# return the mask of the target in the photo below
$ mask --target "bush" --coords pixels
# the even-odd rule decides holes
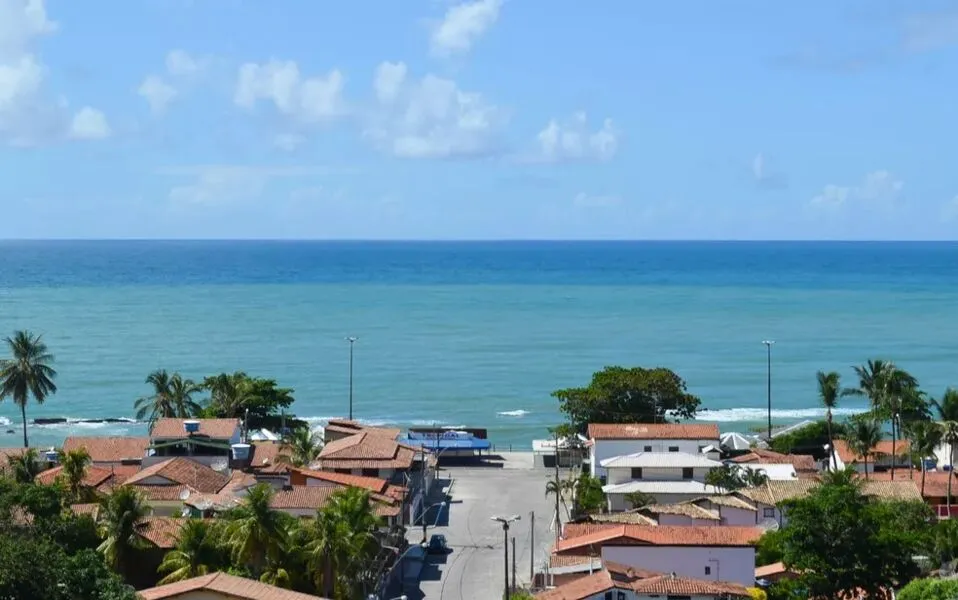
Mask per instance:
[[[924,579],[918,579],[911,582],[900,591],[897,596],[897,600],[953,600],[958,598],[958,580]]]
[[[765,591],[758,588],[748,588],[748,592],[751,600],[767,600],[768,597]]]

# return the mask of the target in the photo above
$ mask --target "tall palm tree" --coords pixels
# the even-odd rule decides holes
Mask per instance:
[[[267,484],[259,484],[250,489],[242,506],[235,509],[228,527],[227,542],[230,548],[235,562],[249,565],[255,574],[261,574],[269,559],[274,561],[286,544],[288,533],[288,515],[272,508],[271,503],[274,493],[273,489]]]
[[[221,373],[215,376],[207,377],[203,380],[202,387],[210,392],[209,406],[220,416],[226,418],[242,418],[251,393],[249,382],[249,376],[243,372],[235,372],[233,373]]]
[[[18,455],[11,455],[6,458],[13,473],[15,481],[19,483],[32,483],[34,479],[41,471],[38,451],[33,448],[28,448]]]
[[[133,565],[137,552],[145,548],[148,543],[137,533],[137,528],[149,510],[142,497],[133,487],[121,486],[115,490],[101,502],[100,520],[101,518],[100,534],[103,539],[97,550],[103,554],[106,561],[116,572],[124,576],[128,575]]]
[[[912,455],[921,461],[921,493],[924,498],[926,466],[926,458],[934,453],[942,439],[942,429],[936,424],[929,421],[917,421],[908,428]]]
[[[846,440],[852,450],[855,454],[863,457],[864,463],[865,478],[868,479],[868,458],[872,453],[872,449],[882,440],[882,434],[880,426],[878,422],[871,418],[864,417],[853,420],[851,427],[846,435]]]
[[[880,359],[868,360],[864,365],[853,367],[859,379],[859,386],[852,391],[869,399],[874,414],[883,421],[887,420],[891,422],[892,442],[892,451],[891,474],[893,478],[897,461],[897,439],[900,432],[904,398],[917,388],[917,380],[907,372],[897,367],[894,363]]]
[[[65,452],[61,450],[57,453],[60,464],[62,468],[61,473],[64,478],[69,491],[72,502],[80,502],[84,500],[81,496],[81,487],[87,472],[87,468],[92,461],[86,449],[81,447],[77,449]]]
[[[166,575],[159,581],[159,585],[170,583],[203,575],[218,570],[223,564],[223,556],[217,544],[217,533],[214,525],[201,519],[189,519],[178,532],[176,547],[165,555],[162,562],[159,566],[157,572]]]
[[[283,440],[278,460],[299,467],[308,467],[315,461],[323,447],[322,439],[307,426],[296,429],[289,433]]]
[[[838,468],[835,458],[833,427],[833,409],[837,408],[839,396],[841,395],[841,389],[840,374],[834,371],[826,373],[822,371],[818,371],[816,375],[819,395],[822,405],[826,408],[827,431],[829,442],[829,461],[830,469]]]
[[[363,584],[375,574],[368,570],[378,549],[375,533],[383,522],[373,512],[368,491],[352,487],[335,492],[324,507],[317,512],[314,543],[308,548],[314,558],[317,574],[322,574],[322,583],[327,595],[334,591],[336,596],[345,598],[358,596]],[[335,575],[329,575],[331,568]]]
[[[178,373],[169,374],[165,369],[159,369],[149,374],[144,382],[154,387],[151,395],[137,399],[134,404],[137,419],[142,420],[146,419],[151,426],[158,418],[187,418],[197,415],[202,408],[192,399],[192,395],[203,389],[190,379],[185,379]]]
[[[57,373],[50,364],[54,362],[54,357],[48,350],[40,335],[35,335],[28,331],[22,330],[4,339],[13,358],[0,361],[0,400],[9,396],[20,407],[23,425],[24,447],[28,447],[26,405],[31,396],[38,404],[42,404],[49,395],[56,393],[57,389],[54,381]]]
[[[958,442],[958,390],[948,387],[940,400],[932,400],[931,403],[935,410],[942,429],[942,438],[949,446],[948,507],[950,516],[951,490],[952,480],[955,476],[954,466],[955,446]]]

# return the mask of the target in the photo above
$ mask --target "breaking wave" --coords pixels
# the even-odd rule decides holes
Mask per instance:
[[[495,413],[499,416],[508,417],[522,417],[530,413],[528,411],[521,409],[516,409],[518,410],[503,411]]]
[[[714,422],[760,422],[767,419],[768,411],[764,408],[732,408],[725,409],[702,410],[696,415],[696,420]],[[773,409],[771,413],[773,420],[790,420],[819,419],[825,417],[825,410],[820,408],[807,408],[805,409]],[[867,409],[861,408],[839,408],[832,411],[836,417],[844,417],[862,413]]]

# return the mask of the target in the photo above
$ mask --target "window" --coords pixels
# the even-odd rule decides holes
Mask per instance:
[[[773,508],[764,508],[763,513],[764,518],[774,518],[775,516],[775,509]]]
[[[705,566],[704,569],[704,573],[706,576],[711,575],[711,567],[709,566]]]
[[[334,472],[342,474],[351,474],[351,469],[337,468],[333,470],[335,471]]]
[[[603,486],[607,484],[607,478],[606,476],[602,476],[598,479],[600,480],[600,484]]]
[[[617,591],[616,596],[617,600],[626,600],[626,596],[625,592],[621,591]]]
[[[679,447],[677,446],[669,446],[668,449],[669,452],[677,452],[679,451]]]
[[[610,590],[609,592],[606,592],[604,596],[605,600],[613,600],[613,594]]]
[[[643,451],[646,452],[651,452],[652,450],[652,446],[648,445],[646,446],[644,446]]]
[[[682,478],[688,480],[693,478],[693,468],[683,468],[682,471]]]
[[[375,468],[362,468],[362,475],[368,477],[379,477],[379,470]]]
[[[631,468],[631,478],[634,479],[642,479],[643,475],[643,473],[642,468]]]

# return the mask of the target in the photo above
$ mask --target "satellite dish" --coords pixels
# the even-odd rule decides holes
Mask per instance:
[[[181,517],[185,518],[189,518],[191,516],[191,512],[189,508],[188,507],[184,507],[181,512]]]
[[[183,489],[179,495],[179,499],[184,502],[189,498],[191,493],[189,489]]]
[[[759,525],[759,527],[766,531],[775,531],[779,530],[780,526],[778,522],[773,518],[767,518],[762,521]]]
[[[211,462],[210,468],[216,471],[223,471],[227,470],[228,466],[228,461],[224,459],[218,459]]]

